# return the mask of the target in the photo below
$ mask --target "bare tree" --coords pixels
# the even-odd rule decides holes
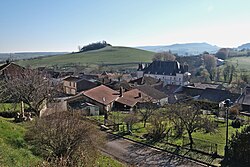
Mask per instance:
[[[204,63],[205,67],[209,73],[210,75],[210,80],[213,80],[215,75],[216,61],[215,56],[207,54],[205,54],[204,56],[203,54]]]
[[[160,110],[156,110],[150,118],[149,120],[151,125],[151,126],[147,128],[148,133],[150,138],[152,138],[154,141],[159,140],[165,137],[166,132],[168,132],[170,130],[169,125],[169,121],[167,116],[164,112]]]
[[[97,146],[103,143],[102,136],[98,130],[90,123],[86,120],[82,120],[79,114],[75,113],[65,112],[59,112],[61,113],[56,113],[49,116],[40,118],[35,121],[33,125],[29,127],[25,135],[25,139],[28,143],[32,145],[34,149],[34,153],[40,155],[50,163],[55,166],[89,166],[93,166],[97,157]]]
[[[223,70],[224,83],[225,82],[231,83],[233,81],[233,77],[235,74],[236,70],[234,65],[228,65],[228,63],[224,69]]]
[[[229,53],[229,49],[225,48],[221,48],[215,55],[217,58],[222,59],[224,60],[228,58]]]
[[[138,123],[138,119],[137,114],[133,112],[134,113],[130,113],[126,115],[123,119],[124,123],[125,122],[127,126],[127,131],[130,132],[131,132],[132,128],[133,130],[133,126],[137,121]]]
[[[147,107],[139,110],[139,114],[140,114],[142,118],[143,126],[146,127],[146,124],[148,120],[152,115],[154,111],[154,108],[150,106]]]
[[[175,126],[182,126],[184,127],[180,127],[185,129],[188,135],[190,142],[190,148],[192,149],[194,143],[192,135],[193,133],[194,132],[198,130],[205,130],[206,132],[210,132],[214,131],[216,126],[215,125],[213,121],[203,115],[200,109],[200,108],[201,107],[196,104],[189,104],[191,105],[183,104],[184,105],[178,104],[178,108],[177,106],[171,107],[172,119],[178,119],[180,120],[175,122],[182,122],[182,124],[178,125],[178,124]]]
[[[25,70],[20,76],[11,78],[11,79],[6,80],[6,85],[8,92],[13,100],[14,98],[16,102],[22,101],[27,105],[28,105],[31,110],[32,111],[38,116],[40,115],[40,111],[45,102],[45,100],[49,100],[54,94],[54,90],[51,86],[51,82],[37,71],[35,70]]]
[[[161,53],[156,53],[153,58],[153,61],[156,60],[172,61],[173,61],[177,58],[172,54],[170,53],[172,52],[159,52]]]
[[[233,80],[233,76],[235,75],[236,69],[234,65],[231,65],[231,68],[229,77],[229,81],[230,85]]]

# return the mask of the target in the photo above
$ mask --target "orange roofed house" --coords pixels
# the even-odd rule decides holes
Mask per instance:
[[[119,97],[119,92],[112,89],[106,86],[102,85],[99,86],[81,93],[67,100],[68,102],[79,101],[84,101],[94,105],[98,106],[101,112],[106,111],[111,111],[114,105],[115,99],[116,101]]]
[[[118,110],[129,111],[136,110],[134,109],[139,108],[145,104],[149,102],[153,102],[155,100],[151,97],[147,95],[141,91],[137,89],[133,89],[126,92],[122,92],[122,89],[121,89],[119,94],[119,98],[117,99],[115,103],[115,108]]]

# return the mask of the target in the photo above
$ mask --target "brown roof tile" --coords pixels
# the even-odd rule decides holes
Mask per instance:
[[[151,98],[144,93],[137,89],[133,89],[129,91],[123,93],[123,96],[118,98],[117,101],[118,102],[122,104],[124,104],[128,106],[132,107],[138,103],[139,102],[143,102],[150,101]]]
[[[91,98],[91,99],[96,101],[100,103],[105,105],[109,104],[114,101],[119,97],[119,92],[116,91],[106,86],[102,85],[99,86],[94,88],[86,91],[83,93],[86,97]]]
[[[168,96],[164,93],[150,86],[146,85],[143,85],[135,87],[149,96],[156,100],[160,100],[167,97]]]

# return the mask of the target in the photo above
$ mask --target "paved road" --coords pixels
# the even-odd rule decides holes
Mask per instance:
[[[111,135],[108,135],[108,141],[103,149],[103,151],[128,164],[133,166],[148,167],[153,167],[157,166],[162,167],[202,167],[203,165],[196,163],[184,158],[154,149],[131,141]]]

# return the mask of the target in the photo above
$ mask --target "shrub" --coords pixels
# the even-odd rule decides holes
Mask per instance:
[[[250,166],[250,130],[250,126],[246,126],[240,133],[233,134],[231,139],[229,142],[229,159],[230,165],[228,166],[237,166],[239,167]]]
[[[5,112],[0,112],[0,116],[6,118],[15,118],[17,114],[17,112],[11,111],[3,111]]]
[[[35,153],[41,156],[49,162],[51,166],[91,166],[94,164],[97,157],[97,148],[100,144],[101,135],[94,126],[87,121],[82,120],[79,114],[75,113],[63,112],[59,112],[61,113],[56,113],[43,118],[37,119],[33,125],[29,128],[24,138],[33,146]]]

